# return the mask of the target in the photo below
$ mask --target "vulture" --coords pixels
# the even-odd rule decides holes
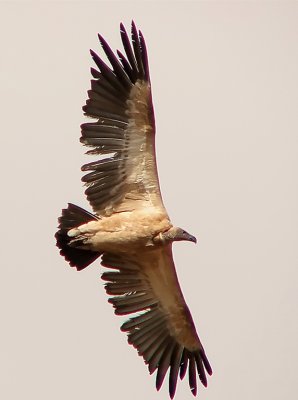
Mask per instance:
[[[173,400],[179,375],[182,380],[187,373],[191,392],[195,396],[197,392],[197,376],[203,385],[207,386],[206,372],[211,376],[212,370],[185,301],[178,281],[172,254],[172,242],[185,240],[196,243],[196,238],[184,230],[172,224],[162,201],[157,170],[155,150],[155,124],[146,45],[143,35],[132,21],[131,28],[131,39],[121,22],[120,31],[124,52],[113,52],[103,37],[98,35],[101,45],[110,65],[106,64],[94,51],[90,51],[97,68],[91,68],[92,78],[87,101],[83,108],[84,114],[94,120],[82,124],[80,142],[91,149],[86,152],[96,157],[94,161],[82,166],[82,171],[86,172],[82,179],[86,187],[85,193],[94,213],[89,212],[69,202],[58,220],[58,230],[55,236],[60,253],[70,265],[81,271],[101,256],[101,265],[108,269],[102,275],[107,294],[111,296],[108,301],[112,304],[116,315],[130,315],[120,328],[128,334],[128,343],[135,347],[148,366],[150,374],[156,371],[156,389],[160,388],[169,369],[169,395]]]

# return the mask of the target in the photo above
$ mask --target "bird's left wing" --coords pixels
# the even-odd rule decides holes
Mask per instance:
[[[121,330],[128,333],[128,342],[134,346],[143,357],[151,374],[157,369],[156,386],[159,391],[168,369],[170,368],[169,381],[169,391],[172,399],[175,393],[178,375],[182,379],[188,371],[190,389],[195,396],[197,392],[197,383],[196,376],[197,372],[203,385],[207,386],[205,370],[211,375],[212,370],[196,331],[191,315],[183,297],[177,277],[172,255],[172,245],[168,246],[147,250],[136,256],[124,256],[104,254],[102,260],[102,265],[116,271],[103,272],[102,279],[106,282],[105,287],[107,294],[115,296],[108,300],[114,305],[116,315],[124,315],[132,313],[140,313],[123,324]]]
[[[87,164],[81,168],[88,173],[82,179],[88,187],[85,193],[94,211],[99,215],[109,215],[114,212],[138,209],[149,206],[158,207],[165,212],[161,198],[155,156],[155,128],[147,54],[145,43],[142,33],[138,30],[132,22],[132,43],[121,23],[120,29],[125,55],[118,51],[116,56],[100,34],[99,41],[112,67],[107,66],[97,54],[91,51],[92,57],[99,69],[90,69],[94,78],[91,82],[91,89],[88,93],[89,97],[83,109],[86,115],[98,119],[94,122],[81,124],[82,134],[80,141],[85,145],[94,148],[86,153],[88,154],[108,156]]]

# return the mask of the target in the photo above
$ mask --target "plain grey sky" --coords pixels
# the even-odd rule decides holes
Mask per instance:
[[[81,109],[90,85],[90,48],[101,52],[96,33],[101,32],[113,48],[120,48],[119,23],[123,21],[128,29],[132,17],[144,34],[148,47],[157,129],[157,149],[159,172],[164,202],[173,221],[198,237],[198,245],[181,243],[174,245],[175,261],[182,288],[214,371],[207,390],[200,386],[198,398],[211,400],[294,399],[297,393],[298,347],[297,295],[298,291],[297,253],[298,225],[297,149],[298,69],[298,2],[292,2],[138,2],[0,2],[1,168],[2,172],[1,261],[1,326],[0,397],[6,400],[99,399],[168,399],[166,383],[158,394],[143,362],[134,349],[126,344],[126,336],[118,330],[122,320],[113,314],[100,278],[101,269],[98,263],[80,273],[69,268],[55,247],[54,235],[61,210],[69,201],[90,209],[83,194],[80,166],[88,161],[79,142],[80,125],[84,120]],[[178,385],[176,400],[192,399],[186,380]]]

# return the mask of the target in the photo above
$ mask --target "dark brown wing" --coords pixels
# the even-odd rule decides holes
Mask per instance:
[[[132,22],[132,45],[123,25],[120,26],[122,39],[125,55],[118,51],[116,56],[102,36],[98,35],[102,47],[111,65],[110,69],[97,54],[91,51],[92,56],[99,70],[90,69],[94,78],[91,82],[91,89],[88,93],[89,97],[83,109],[86,115],[97,119],[96,122],[82,124],[82,130],[81,143],[94,148],[86,153],[98,155],[108,155],[108,157],[83,165],[82,170],[88,172],[82,179],[88,187],[85,192],[94,211],[99,215],[109,215],[116,211],[137,209],[151,205],[163,208],[160,191],[155,158],[155,130],[147,54],[145,42],[141,32],[136,30],[136,26]]]
[[[207,380],[205,370],[211,376],[212,370],[197,334],[191,315],[183,297],[176,274],[172,254],[171,245],[153,250],[144,250],[140,256],[127,258],[122,256],[104,254],[101,265],[117,270],[103,273],[102,278],[107,282],[105,286],[107,293],[114,296],[108,300],[115,307],[115,314],[122,315],[133,313],[141,313],[131,318],[121,326],[121,330],[128,333],[128,342],[135,347],[148,365],[150,374],[157,370],[156,381],[156,389],[160,389],[168,369],[170,369],[169,380],[169,392],[172,399],[175,394],[178,375],[183,378],[188,370],[190,389],[195,396],[197,392],[197,372],[203,385],[207,387]]]

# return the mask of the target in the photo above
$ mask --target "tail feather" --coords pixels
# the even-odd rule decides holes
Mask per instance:
[[[59,228],[55,236],[57,242],[56,245],[60,250],[60,254],[69,262],[70,266],[75,267],[79,270],[81,270],[85,268],[99,257],[101,253],[89,250],[85,250],[74,247],[69,245],[69,243],[72,239],[67,234],[70,229],[75,228],[81,225],[90,221],[99,219],[96,216],[73,204],[69,203],[68,208],[62,210],[62,216],[58,220],[59,224],[58,228]]]

